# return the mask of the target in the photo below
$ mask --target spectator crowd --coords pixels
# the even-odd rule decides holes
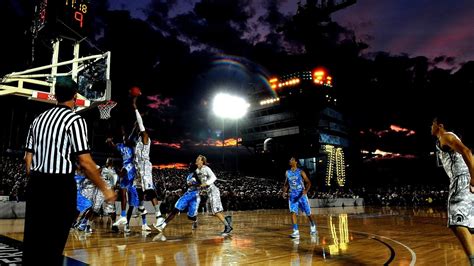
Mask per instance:
[[[371,187],[335,188],[323,189],[313,186],[308,193],[309,198],[327,199],[338,198],[364,198],[365,205],[374,206],[445,206],[448,195],[447,184],[426,186],[416,185],[388,185],[384,187]],[[221,192],[221,199],[225,210],[285,209],[288,205],[287,200],[282,198],[283,178],[262,178],[215,170],[218,180],[216,184]],[[0,159],[0,196],[9,196],[10,200],[23,201],[27,179],[25,173],[23,159],[3,155]],[[186,169],[153,169],[153,176],[158,192],[164,200],[163,207],[170,210],[178,198],[187,190],[185,178],[188,173]],[[202,195],[200,210],[206,210],[206,194]]]

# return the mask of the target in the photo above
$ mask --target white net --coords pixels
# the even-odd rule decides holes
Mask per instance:
[[[111,116],[111,111],[117,104],[117,102],[112,101],[108,101],[106,102],[97,106],[99,110],[100,114],[100,119],[109,119]]]

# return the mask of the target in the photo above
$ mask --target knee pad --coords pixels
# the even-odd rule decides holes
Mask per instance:
[[[189,220],[196,221],[197,220],[197,216],[191,217],[192,216],[187,216]]]

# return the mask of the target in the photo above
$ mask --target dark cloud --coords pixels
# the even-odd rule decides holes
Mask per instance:
[[[409,21],[406,16],[414,16],[416,10],[426,10],[433,14],[436,6],[445,6],[437,3],[425,7],[419,3],[403,1],[388,1],[386,5],[373,1],[371,6],[361,2],[339,12],[331,19],[305,6],[305,0],[298,8],[298,13],[289,14],[282,9],[288,5],[288,1],[223,1],[217,0],[185,1],[190,8],[182,9],[183,0],[152,0],[126,3],[129,9],[145,8],[143,17],[130,15],[129,11],[109,11],[99,13],[102,23],[97,40],[91,40],[103,50],[112,51],[112,64],[113,98],[120,102],[116,112],[117,123],[133,119],[127,90],[132,86],[139,86],[145,95],[161,97],[142,98],[140,104],[148,114],[145,119],[155,139],[164,144],[177,143],[186,139],[197,143],[218,138],[222,123],[210,113],[210,101],[217,90],[223,89],[243,94],[254,86],[263,86],[262,81],[270,76],[301,70],[310,70],[317,66],[325,66],[334,77],[335,89],[341,108],[357,128],[386,128],[387,124],[396,123],[411,129],[425,137],[428,118],[435,111],[436,103],[442,103],[443,110],[457,110],[458,106],[469,106],[469,97],[459,97],[471,89],[474,70],[470,62],[458,67],[456,62],[464,62],[451,53],[433,51],[426,57],[414,56],[410,53],[426,47],[436,49],[464,42],[470,34],[466,27],[470,10],[459,11],[460,16],[453,19],[459,26],[450,23],[432,22],[441,28],[438,36],[427,27],[434,18],[421,16]],[[6,12],[10,19],[0,18],[4,25],[11,23],[12,27],[6,27],[7,35],[21,44],[6,43],[9,49],[3,49],[0,71],[5,73],[20,69],[20,62],[28,62],[30,42],[24,33],[30,23],[21,12]],[[361,39],[383,48],[386,52],[375,53],[361,58],[360,53],[368,47]],[[353,23],[357,28],[345,28],[343,22],[360,15],[367,15],[368,19]],[[235,132],[234,125],[227,125],[225,135],[230,137]],[[0,4],[8,10],[17,10],[8,0]],[[450,69],[441,69],[440,64],[449,65]],[[416,41],[421,35],[427,42]],[[417,140],[408,145],[422,145]],[[373,29],[363,33],[358,29]],[[448,15],[443,14],[443,22]],[[29,12],[25,6],[25,15]]]
[[[282,25],[287,21],[288,17],[281,12],[281,8],[283,3],[288,2],[285,0],[266,0],[261,3],[263,10],[265,10],[264,14],[259,17],[258,21],[265,24],[270,30],[270,32],[275,31]]]
[[[263,11],[265,10],[261,16],[259,16],[258,21],[254,26],[254,32],[256,32],[260,35],[255,39],[272,46],[272,50],[279,51],[284,47],[284,37],[281,33],[283,25],[289,20],[289,16],[285,15],[281,11],[282,4],[286,2],[285,0],[266,0],[261,3]],[[265,27],[267,29],[265,31],[261,28]]]
[[[147,21],[154,25],[158,29],[164,32],[169,32],[172,28],[169,23],[169,14],[172,9],[177,5],[178,1],[176,0],[152,0],[144,11],[147,17]]]
[[[148,10],[161,15],[162,18],[168,18],[170,10],[171,10],[178,4],[178,0],[151,0],[150,4],[148,5],[147,10]]]
[[[434,66],[439,65],[453,67],[455,67],[456,62],[456,58],[451,56],[447,56],[443,55],[444,56],[438,56],[433,59],[433,64]]]
[[[334,14],[334,19],[344,25],[357,31],[359,37],[365,35],[372,36],[373,40],[364,40],[369,42],[371,51],[389,51],[396,54],[403,53],[408,53],[412,55],[421,55],[433,58],[442,54],[458,57],[461,61],[474,60],[474,51],[470,42],[474,36],[474,29],[471,25],[474,14],[474,2],[469,0],[437,1],[428,3],[421,1],[395,0],[387,1],[367,0],[359,1],[353,6]]]
[[[174,18],[172,23],[182,39],[189,42],[195,48],[201,48],[203,47],[215,52],[222,52],[232,54],[241,54],[246,52],[249,48],[249,43],[243,38],[244,34],[248,27],[246,22],[252,15],[252,9],[243,5],[246,1],[204,1],[196,4],[194,10],[188,13],[179,15]]]
[[[255,11],[252,6],[250,0],[232,0],[228,1],[212,0],[203,0],[195,4],[194,11],[197,16],[201,17],[207,21],[208,25],[213,26],[220,24],[227,24],[236,30],[243,32],[247,31],[247,25],[248,19],[254,15]]]

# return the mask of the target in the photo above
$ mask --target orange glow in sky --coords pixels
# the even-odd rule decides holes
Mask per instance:
[[[188,165],[184,163],[171,163],[169,164],[165,164],[153,165],[153,168],[158,169],[187,169],[188,167]]]
[[[194,145],[199,146],[212,146],[221,147],[223,146],[222,141],[222,140],[209,139],[205,142],[197,143]],[[237,146],[237,139],[233,138],[228,138],[230,139],[225,139],[224,143],[224,147],[230,147]]]

